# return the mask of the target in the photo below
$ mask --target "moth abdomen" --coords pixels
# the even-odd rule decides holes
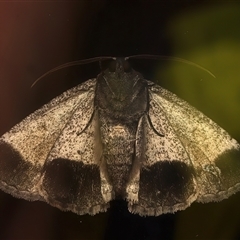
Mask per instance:
[[[131,140],[135,137],[135,132],[132,127],[129,127],[123,124],[115,124],[114,126],[112,121],[104,119],[102,125],[101,130],[101,134],[104,148],[103,151],[103,158],[105,162],[106,166],[106,171],[114,190],[116,196],[120,196],[124,197],[126,190],[126,185],[132,168],[134,151],[134,141]]]
[[[120,198],[120,197],[124,199],[126,195],[126,188],[129,178],[129,176],[131,172],[131,166],[133,165],[121,164],[123,165],[118,165],[108,164],[107,167],[109,178],[113,187],[113,188],[115,195],[116,198]]]

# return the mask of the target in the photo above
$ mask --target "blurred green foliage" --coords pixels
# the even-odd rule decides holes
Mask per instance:
[[[173,92],[201,111],[225,129],[236,138],[240,141],[240,129],[239,125],[240,119],[240,43],[240,30],[239,26],[240,20],[240,4],[228,3],[199,8],[199,6],[182,12],[170,20],[167,29],[167,35],[171,45],[172,52],[171,56],[180,57],[200,65],[212,72],[216,77],[216,79],[212,77],[202,70],[186,64],[179,62],[168,61],[164,62],[159,62],[155,77],[160,85]]]

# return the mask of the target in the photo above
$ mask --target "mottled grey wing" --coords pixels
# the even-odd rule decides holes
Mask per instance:
[[[29,116],[0,138],[0,188],[5,191],[15,196],[29,200],[43,200],[63,210],[70,210],[79,214],[89,213],[92,214],[104,210],[105,206],[101,197],[100,184],[100,176],[98,163],[101,149],[95,148],[95,144],[100,137],[96,130],[98,121],[97,116],[94,110],[94,100],[96,80],[93,79],[67,91]]]
[[[145,138],[142,142],[138,140],[136,146],[136,153],[141,152],[142,166],[140,176],[140,180],[138,198],[138,203],[133,204],[129,204],[130,211],[138,213],[142,215],[159,215],[163,213],[173,212],[184,209],[190,205],[195,200],[199,202],[219,201],[227,197],[240,190],[240,146],[235,140],[230,137],[228,133],[211,120],[172,93],[158,86],[154,85],[149,87],[149,116],[144,116],[141,120],[141,124],[144,133],[139,126],[137,135],[137,139]]]

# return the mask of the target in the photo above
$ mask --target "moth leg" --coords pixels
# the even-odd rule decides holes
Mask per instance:
[[[127,195],[126,198],[129,202],[129,205],[133,205],[131,204],[136,203],[139,201],[139,194],[140,172],[141,169],[142,155],[144,152],[144,145],[145,147],[143,135],[144,137],[144,130],[143,126],[144,124],[144,117],[141,117],[138,123],[137,131],[136,134],[136,138],[134,139],[135,143],[135,152],[134,154],[132,168],[128,184],[127,183],[126,191]]]
[[[139,160],[135,160],[133,165],[132,170],[130,177],[130,180],[127,185],[126,190],[127,195],[126,198],[129,202],[130,204],[133,203],[137,203],[138,201],[139,184],[140,178],[140,167]]]
[[[103,156],[101,158],[100,170],[101,188],[101,193],[103,198],[106,203],[114,199],[115,193],[114,195],[113,187],[110,183],[108,175],[107,170],[106,162]]]

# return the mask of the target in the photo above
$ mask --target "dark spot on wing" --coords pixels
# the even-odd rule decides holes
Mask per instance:
[[[227,189],[230,187],[234,186],[235,184],[240,182],[240,151],[236,149],[231,149],[233,150],[229,150],[220,155],[215,161],[216,166],[220,169],[221,173],[222,185],[223,183],[223,189]]]
[[[34,177],[40,172],[40,166],[34,165],[30,162],[29,162],[22,158],[22,157],[19,152],[12,148],[11,145],[4,142],[0,142],[0,181],[10,186],[11,187],[12,186],[16,188],[20,191],[27,191],[27,190],[32,188],[36,183],[37,179],[35,178],[36,181],[33,181]]]
[[[180,161],[174,160],[176,161],[162,161],[158,162],[151,166],[147,168],[143,168],[141,172],[140,180],[140,184],[139,197],[148,202],[149,206],[172,206],[178,203],[182,202],[186,202],[190,195],[192,195],[195,187],[193,181],[193,168]]]
[[[44,170],[43,188],[48,194],[47,198],[49,202],[54,206],[56,202],[62,209],[70,205],[75,205],[77,209],[83,207],[87,209],[92,206],[104,203],[102,198],[101,191],[100,171],[98,165],[85,165],[81,162],[65,159],[60,158],[52,160],[45,165]]]

